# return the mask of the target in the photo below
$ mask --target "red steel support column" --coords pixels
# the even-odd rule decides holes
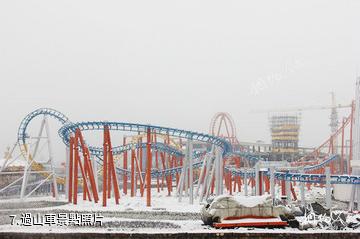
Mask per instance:
[[[159,169],[159,164],[158,155],[158,151],[156,151],[155,153],[156,167],[158,171]],[[158,175],[157,177],[157,191],[159,194],[160,190],[160,180]]]
[[[74,167],[73,169],[74,163],[74,151],[73,153],[74,147],[74,137],[72,136],[70,136],[69,153],[69,163],[68,168],[69,172],[68,189],[68,202],[72,203],[73,185],[73,177]]]
[[[282,180],[281,181],[281,196],[286,196],[286,184],[284,179]]]
[[[158,151],[156,148],[155,151],[156,149],[155,153],[155,157],[156,169],[159,170],[159,166]],[[157,177],[157,191],[159,194],[160,190],[160,180],[158,175]],[[154,130],[153,137],[153,141],[156,145],[157,141],[156,133]]]
[[[162,162],[163,168],[164,169],[166,169],[165,161],[165,157],[164,152],[160,152],[160,157]],[[168,176],[165,177],[167,178],[165,178],[164,174],[162,177],[162,182],[161,187],[163,191],[164,182],[164,178],[166,179],[166,182],[168,187],[169,187],[168,184],[169,184],[168,180]]]
[[[270,193],[270,181],[268,176],[264,175],[265,189],[266,192],[269,193]]]
[[[125,173],[123,176],[123,192],[126,196],[127,192],[127,176]],[[127,161],[128,159],[127,152],[125,149],[123,156],[123,169],[126,170],[127,170]],[[123,140],[123,145],[126,145],[126,137],[124,137]]]
[[[168,194],[170,197],[172,190],[172,176],[173,175],[169,174],[169,178],[168,180],[170,184],[168,186]],[[172,160],[171,159],[171,155],[169,154],[167,154],[167,158],[165,155],[165,160],[169,161],[168,162],[169,167],[172,168],[173,166]],[[170,139],[169,134],[167,134],[166,139],[166,144],[169,145],[170,145]],[[187,180],[189,180],[188,178]],[[188,174],[189,176],[189,173]]]
[[[102,192],[103,200],[103,207],[106,207],[107,203],[107,187],[108,181],[107,177],[108,171],[107,173],[108,166],[107,168],[108,164],[107,162],[108,160],[107,152],[108,154],[108,143],[107,143],[105,131],[104,132],[103,152],[103,194]]]
[[[348,167],[347,174],[351,174],[351,165],[350,163],[353,157],[353,132],[354,116],[355,104],[353,100],[352,103],[350,119],[350,147],[349,154]]]
[[[137,157],[135,157],[136,168],[138,173],[140,184],[141,185],[143,185],[143,181],[142,172],[141,173],[139,163]],[[141,192],[141,189],[140,190]]]
[[[174,167],[178,167],[178,158],[177,158],[174,156],[173,155]],[[179,181],[179,175],[177,172],[175,178],[176,176],[176,187],[178,185]]]
[[[141,146],[140,148],[139,162],[140,166],[140,171],[139,176],[140,174],[142,178],[143,166],[143,150]],[[142,198],[144,193],[144,188],[143,181],[140,180],[140,192]],[[140,141],[139,145],[142,145],[142,138],[140,138]]]
[[[112,149],[111,139],[109,129],[107,126],[105,129],[107,132],[108,150],[109,150],[108,154],[109,158],[108,160],[109,170],[109,177],[111,174],[112,183],[114,191],[115,200],[116,204],[119,204],[120,195],[119,191],[119,187],[116,173],[113,156]],[[111,188],[112,187],[110,185],[109,188],[109,192]],[[110,184],[111,185],[111,181]]]
[[[78,136],[82,150],[84,162],[84,177],[87,178],[88,176],[90,183],[91,189],[93,194],[94,200],[97,204],[99,197],[98,199],[98,194],[94,176],[93,168],[90,159],[90,154],[88,149],[85,144],[85,142],[81,133],[80,129],[78,129],[77,128],[76,133]],[[89,189],[88,192],[89,193],[90,193]],[[90,196],[89,194],[89,198],[90,200]],[[86,186],[88,189],[87,185]]]
[[[111,181],[114,190],[115,202],[117,204],[119,204],[120,194],[119,189],[119,185],[117,179],[114,162],[114,158],[113,158],[111,141],[109,128],[110,127],[106,126],[104,128],[104,133],[106,137],[107,143],[107,150],[108,150],[107,154],[108,158],[107,162],[108,166],[108,178],[107,180],[109,181],[108,194],[109,195],[111,196]]]
[[[119,204],[120,195],[119,191],[119,187],[117,179],[117,177],[115,169],[113,157],[112,152],[110,152],[110,158],[109,156],[110,161],[109,168],[111,173],[112,183],[114,191],[115,200],[116,204]]]
[[[78,142],[76,135],[75,134],[74,145],[74,152],[75,156],[74,165],[74,182],[73,187],[74,191],[73,198],[73,202],[76,206],[77,202],[78,184],[78,168],[79,162],[78,164],[79,159],[78,146],[77,148]]]
[[[343,119],[342,124],[341,142],[341,152],[340,169],[340,174],[344,174],[344,160],[345,162],[344,153],[344,138],[345,138],[344,136],[345,122],[347,120]]]
[[[297,195],[296,194],[293,186],[292,183],[290,183],[291,191],[294,201],[297,201]]]
[[[132,149],[131,152],[131,197],[134,197],[135,195],[135,149]]]
[[[152,163],[151,144],[151,132],[149,127],[147,130],[147,146],[146,144],[147,150],[147,158],[146,156],[147,162],[147,167],[146,178],[147,200],[147,207],[150,207],[151,205],[151,171]]]
[[[108,159],[107,157],[107,196],[109,200],[111,197],[111,189],[112,191],[111,185],[112,175],[110,167],[111,160],[110,159],[110,152],[111,148],[109,139],[108,138],[108,131],[106,130],[107,149],[108,150],[107,155]]]
[[[80,155],[79,158],[78,162],[80,170],[82,175],[83,185],[83,194],[86,194],[87,198],[88,196],[89,201],[93,200],[91,198],[90,192],[88,186],[88,184],[85,171],[83,166],[80,160]],[[86,197],[83,197],[83,200],[86,200]]]
[[[97,172],[94,173],[93,166],[92,167],[92,162],[90,160],[90,153],[88,148],[86,147],[85,149],[87,153],[88,156],[87,159],[89,170],[90,178],[90,182],[94,198],[95,203],[97,203],[99,200],[98,191],[97,186],[95,180],[95,174],[97,178]]]
[[[169,181],[170,183],[168,187],[169,196],[171,195],[172,189],[172,176],[173,175],[169,174]],[[169,153],[167,156],[167,158],[169,167],[171,168],[173,167],[171,157]],[[189,174],[188,175],[189,177]],[[189,181],[189,178],[188,179]]]

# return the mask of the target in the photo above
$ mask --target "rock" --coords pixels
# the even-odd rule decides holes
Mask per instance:
[[[281,220],[284,221],[288,222],[289,226],[292,228],[299,228],[300,226],[300,224],[292,214],[283,214],[285,215],[280,215]]]
[[[339,220],[338,220],[336,221],[335,221],[332,223],[333,229],[338,230],[342,230],[348,226],[347,223]]]
[[[300,227],[300,223],[295,219],[293,220],[289,220],[288,223],[291,228],[299,228]]]
[[[303,208],[303,210],[299,207],[293,207],[291,210],[291,212],[295,217],[304,216],[304,214],[305,210]]]
[[[316,202],[312,203],[311,202],[311,206],[313,210],[316,215],[325,215],[330,216],[330,210],[325,208],[326,207],[323,207],[320,203]]]
[[[348,223],[347,227],[351,228],[352,229],[356,229],[360,227],[360,223],[357,223],[351,222],[349,223]]]
[[[275,198],[274,201],[274,206],[283,205],[281,206],[286,206],[286,204],[281,200],[277,198]]]
[[[310,223],[302,223],[301,225],[300,223],[299,229],[302,230],[307,230],[311,228],[314,228],[314,225]]]
[[[323,228],[329,228],[330,224],[325,221],[319,221],[318,223],[318,227]]]
[[[342,221],[346,222],[347,218],[347,214],[343,212],[338,212],[340,213],[331,213],[331,219],[333,220],[337,220],[341,219]]]
[[[338,230],[343,230],[346,226],[347,228],[347,224],[346,222],[347,218],[347,214],[343,212],[338,212],[340,213],[331,213],[331,221],[333,228],[333,229]]]

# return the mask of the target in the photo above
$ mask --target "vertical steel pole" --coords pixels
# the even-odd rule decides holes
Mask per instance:
[[[140,167],[139,165],[140,169],[139,171],[140,183],[140,191],[141,197],[143,197],[144,191],[144,189],[143,180],[141,180],[143,169],[143,158],[144,160],[143,154],[143,150],[141,146],[139,149],[139,158],[137,158],[139,161]],[[142,145],[142,136],[139,140],[139,145]]]
[[[147,158],[146,156],[147,161],[147,165],[146,180],[147,198],[147,207],[150,207],[151,205],[151,171],[152,163],[151,144],[151,131],[150,127],[148,128],[147,129],[147,146],[146,144],[147,150]]]
[[[123,167],[125,173],[127,169],[127,160],[128,162],[127,150],[125,150],[123,154]],[[127,192],[127,175],[128,174],[124,173],[123,178],[123,192],[126,196]],[[126,143],[126,138],[124,135],[123,140],[123,144],[125,147]]]
[[[26,157],[27,159],[26,166],[24,168],[24,172],[21,189],[20,194],[20,199],[23,199],[25,195],[27,185],[28,181],[28,178],[29,172],[31,169],[31,165],[32,161],[31,156],[30,150],[31,152],[31,144],[30,142],[26,145],[23,146],[26,148],[26,153],[27,153]]]
[[[291,201],[291,182],[289,181],[285,181],[286,195],[288,205]]]
[[[203,165],[200,172],[199,181],[198,179],[197,187],[195,191],[195,197],[196,199],[199,194],[199,192],[201,184],[203,184],[205,183],[201,181],[203,180],[205,175],[205,171],[208,159],[207,155],[204,156]]]
[[[45,129],[47,137],[47,142],[49,154],[49,159],[51,167],[52,175],[52,179],[54,192],[56,200],[60,199],[59,198],[58,193],[58,189],[57,184],[55,167],[54,160],[53,152],[52,148],[51,135],[50,133],[48,120],[46,116],[44,117],[45,123]]]
[[[247,172],[247,171],[245,168],[244,177],[244,192],[245,196],[248,196],[248,182],[247,175],[248,177]]]
[[[348,164],[348,174],[351,174],[351,161],[353,158],[353,132],[354,118],[355,104],[353,100],[351,110],[350,128],[350,148]]]
[[[189,195],[189,200],[190,204],[193,204],[194,197],[193,192],[193,156],[192,141],[193,140],[189,139],[187,141],[188,154],[186,155],[190,158],[188,158],[189,166]]]
[[[215,193],[218,197],[219,194],[220,196],[222,192],[222,172],[221,156],[221,152],[219,148],[220,147],[216,147],[215,153],[216,151],[215,166],[215,183],[216,185],[215,189]]]
[[[223,178],[224,180],[224,161],[225,161],[223,157],[222,158],[222,154],[220,148],[219,149],[219,157],[220,173],[219,184],[220,190],[220,194],[221,196],[224,192],[224,183],[222,182],[224,182]]]
[[[210,186],[207,186],[210,184],[211,178],[210,173],[211,175],[212,169],[211,171],[211,166],[213,161],[213,157],[214,147],[212,147],[212,149],[208,155],[207,155],[206,168],[205,172],[204,181],[202,187],[199,201],[202,202],[204,196],[206,192],[207,194],[207,190],[209,190]]]
[[[157,170],[159,170],[159,166],[158,151],[157,149],[154,150],[155,158],[155,165]],[[156,180],[157,192],[160,193],[160,181],[159,176],[158,174]],[[155,132],[154,130],[153,135],[153,141],[151,141],[155,143],[156,146],[157,140],[156,130]]]
[[[106,132],[104,128],[103,137],[104,135],[103,144],[103,194],[102,192],[103,200],[103,207],[106,207],[107,205],[107,192],[108,176],[107,178],[108,170],[108,149],[108,144],[106,136]]]
[[[274,203],[275,200],[275,196],[276,198],[275,191],[275,171],[274,167],[270,167],[270,186],[271,196],[273,200]]]
[[[340,174],[344,174],[344,163],[345,159],[344,152],[344,132],[345,124],[345,120],[344,118],[342,122],[341,139],[341,151],[340,168]]]
[[[302,206],[305,206],[305,184],[304,182],[300,182],[300,186],[301,198],[301,202]],[[302,173],[304,173],[304,168],[303,168],[299,171]]]
[[[111,165],[110,166],[111,162],[111,149],[109,137],[109,131],[107,126],[104,127],[104,128],[106,132],[107,148],[107,182],[107,196],[109,200],[111,197],[112,190],[111,185],[112,178],[111,167],[110,169]]]
[[[69,183],[70,181],[69,182],[70,169],[69,171],[70,155],[69,157],[70,152],[69,147],[66,146],[65,149],[66,153],[65,158],[66,158],[65,167],[65,198],[69,199]]]
[[[98,168],[97,163],[95,157],[91,157],[93,170],[94,174],[95,184],[97,189],[99,188],[98,183],[98,170],[97,166]]]
[[[257,195],[261,195],[260,188],[260,167],[258,162],[255,166],[255,194]]]
[[[131,150],[131,197],[134,197],[135,195],[135,150],[133,147]]]
[[[330,209],[331,207],[331,192],[330,175],[330,167],[326,167],[325,169],[326,179],[326,205],[327,209]]]

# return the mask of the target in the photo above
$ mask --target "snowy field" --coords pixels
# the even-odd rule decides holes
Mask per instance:
[[[275,229],[261,229],[247,228],[225,229],[215,229],[209,226],[204,225],[200,218],[199,212],[203,205],[199,204],[197,200],[190,206],[188,197],[183,197],[181,202],[174,196],[169,197],[165,191],[159,194],[154,190],[152,195],[152,207],[146,207],[146,197],[138,197],[121,196],[119,205],[116,205],[114,198],[109,199],[107,208],[102,207],[101,198],[99,203],[90,202],[82,200],[82,194],[78,198],[78,205],[68,204],[64,197],[57,201],[50,197],[40,197],[29,199],[25,202],[18,199],[6,200],[0,200],[1,209],[0,214],[1,218],[0,223],[0,231],[7,232],[59,232],[63,233],[70,232],[104,232],[159,233],[169,233],[186,232],[203,233],[238,232],[265,233],[263,232],[278,233],[292,232],[303,233],[313,233],[332,232],[325,229],[311,229],[302,231],[293,228]],[[31,215],[38,215],[43,216],[50,213],[54,214],[63,213],[90,213],[102,216],[102,226],[63,226],[55,225],[33,226],[15,225],[21,221],[20,218],[22,213],[31,213]],[[323,189],[316,189],[308,196],[309,200],[323,197]],[[14,225],[10,225],[11,221],[10,215],[16,215],[16,217]],[[343,230],[344,233],[356,231],[360,233],[359,229]],[[357,216],[353,215],[351,220],[357,221]],[[253,203],[250,197],[246,204]],[[299,216],[298,221],[305,220]]]

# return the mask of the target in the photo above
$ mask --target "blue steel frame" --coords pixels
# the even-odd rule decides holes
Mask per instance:
[[[234,155],[240,156],[250,161],[264,159],[260,156],[252,153],[244,152],[233,152],[230,143],[224,139],[211,135],[195,132],[172,128],[141,124],[118,122],[95,121],[91,122],[87,122],[71,123],[67,117],[59,111],[49,108],[40,108],[27,115],[21,122],[18,131],[18,141],[19,145],[26,144],[26,140],[28,136],[26,131],[29,124],[35,117],[42,115],[50,116],[58,120],[63,125],[59,130],[59,134],[65,144],[69,145],[70,134],[75,132],[78,127],[81,130],[103,130],[105,125],[109,126],[110,130],[115,130],[135,132],[141,132],[145,133],[148,128],[153,132],[159,134],[182,138],[195,140],[219,146],[223,149],[223,157]],[[275,172],[275,178],[281,180],[301,182],[320,183],[324,183],[326,176],[321,174],[292,173],[290,172]],[[348,175],[331,175],[331,184],[360,184],[360,176]],[[151,144],[152,149],[165,152],[178,157],[184,157],[183,153],[175,148],[161,143]],[[169,168],[171,169],[162,170],[152,169],[151,173],[152,177],[181,173],[182,167]],[[132,148],[146,147],[146,143],[140,144],[130,144],[118,146],[112,148],[114,154],[120,154]],[[338,159],[338,155],[332,155],[326,160],[317,165],[309,166],[304,168],[305,171],[312,171],[323,167],[332,161]],[[98,147],[89,146],[90,153],[95,156],[102,162],[102,149]],[[225,167],[225,171],[229,172],[233,175],[244,177],[245,172],[233,168]],[[193,165],[194,168],[202,167],[203,161],[196,161]],[[205,152],[194,152],[194,158],[199,159]],[[129,170],[117,168],[118,173],[129,174]],[[246,172],[248,177],[255,177],[255,172]]]

